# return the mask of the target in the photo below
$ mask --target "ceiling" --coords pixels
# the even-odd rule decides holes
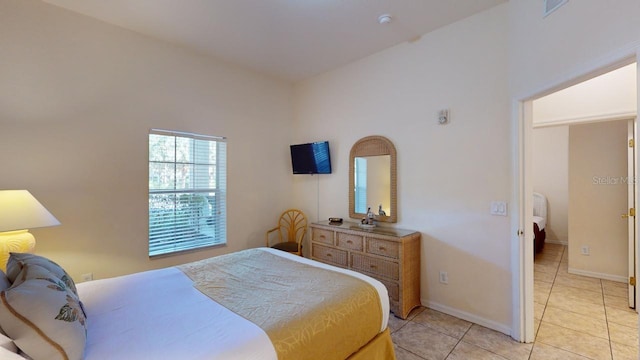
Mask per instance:
[[[154,37],[178,44],[269,75],[294,82],[322,73],[400,43],[417,39],[422,35],[507,1],[503,0],[108,0],[42,0],[49,3]],[[378,16],[390,13],[392,21],[386,24],[378,24]]]

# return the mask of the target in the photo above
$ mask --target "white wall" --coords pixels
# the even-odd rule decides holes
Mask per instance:
[[[511,318],[510,305],[509,218],[489,215],[491,200],[507,200],[510,194],[509,165],[509,122],[507,78],[507,7],[501,6],[423,36],[419,41],[402,44],[304,82],[297,87],[295,137],[300,141],[330,140],[334,174],[318,178],[298,177],[294,180],[295,202],[314,218],[326,219],[331,216],[348,217],[348,161],[350,148],[360,138],[371,135],[384,135],[393,142],[398,152],[398,227],[422,232],[421,297],[424,304],[509,332]],[[438,126],[437,115],[442,108],[450,108],[451,123]],[[448,271],[449,285],[438,283],[439,270]]]
[[[635,113],[637,108],[637,90],[636,83],[637,73],[636,68],[636,62],[573,86],[535,100],[533,104],[533,121],[534,127],[564,123],[581,122],[628,116]]]
[[[568,156],[569,126],[556,126],[555,127],[537,128],[533,130],[533,189],[547,197],[547,223],[546,228],[547,242],[555,242],[567,244],[568,238],[568,204],[569,200],[568,173]]]
[[[566,87],[565,82],[576,83],[590,77],[587,73],[610,64],[610,62],[634,55],[635,50],[640,46],[640,22],[636,20],[640,15],[640,3],[636,0],[618,0],[614,2],[591,0],[570,1],[549,16],[542,18],[543,1],[525,0],[509,2],[509,15],[510,91],[512,98],[519,99],[530,97],[549,90],[554,86]]]
[[[291,89],[289,85],[171,45],[33,0],[3,0],[0,4],[0,161],[1,166],[0,189],[29,189],[61,222],[62,226],[32,230],[37,240],[37,252],[60,262],[78,281],[81,274],[91,272],[98,278],[171,265],[264,244],[263,231],[274,224],[280,211],[290,204],[288,194],[292,182],[288,146],[291,136]],[[147,136],[150,128],[173,129],[228,137],[228,247],[151,260],[147,256],[147,172]]]
[[[572,125],[569,130],[569,259],[569,272],[598,277],[613,280],[626,281],[628,270],[628,238],[627,221],[619,216],[628,212],[627,195],[628,184],[627,180],[627,121],[613,121],[592,124]],[[580,253],[583,246],[588,246],[590,250],[588,256]]]

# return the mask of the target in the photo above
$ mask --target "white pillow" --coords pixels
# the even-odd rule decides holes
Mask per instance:
[[[25,360],[25,358],[14,352],[8,350],[4,348],[0,347],[0,359],[7,360]]]
[[[24,265],[17,281],[8,289],[0,292],[0,326],[14,342],[19,349],[34,360],[47,359],[66,359],[73,360],[82,359],[86,340],[86,319],[77,297],[64,283],[51,272],[39,265]]]
[[[3,349],[16,353],[18,352],[18,350],[12,339],[2,334],[0,334],[0,349]],[[4,358],[0,356],[0,359],[4,359]]]

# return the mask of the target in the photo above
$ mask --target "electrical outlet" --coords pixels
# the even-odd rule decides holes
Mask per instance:
[[[91,273],[86,273],[81,275],[82,281],[89,281],[93,280],[93,274]]]
[[[448,284],[448,273],[445,271],[440,271],[439,274],[439,282],[444,284]]]
[[[590,251],[589,246],[585,245],[584,244],[581,248],[581,253],[582,255],[586,255],[586,256],[590,255]]]

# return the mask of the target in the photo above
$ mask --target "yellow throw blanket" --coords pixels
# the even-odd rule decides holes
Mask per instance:
[[[257,325],[266,332],[274,346],[280,360],[329,359],[344,359],[365,345],[380,332],[382,317],[380,299],[374,287],[362,280],[340,273],[289,260],[260,249],[252,249],[178,266],[182,271],[194,281],[196,288],[217,302]]]

